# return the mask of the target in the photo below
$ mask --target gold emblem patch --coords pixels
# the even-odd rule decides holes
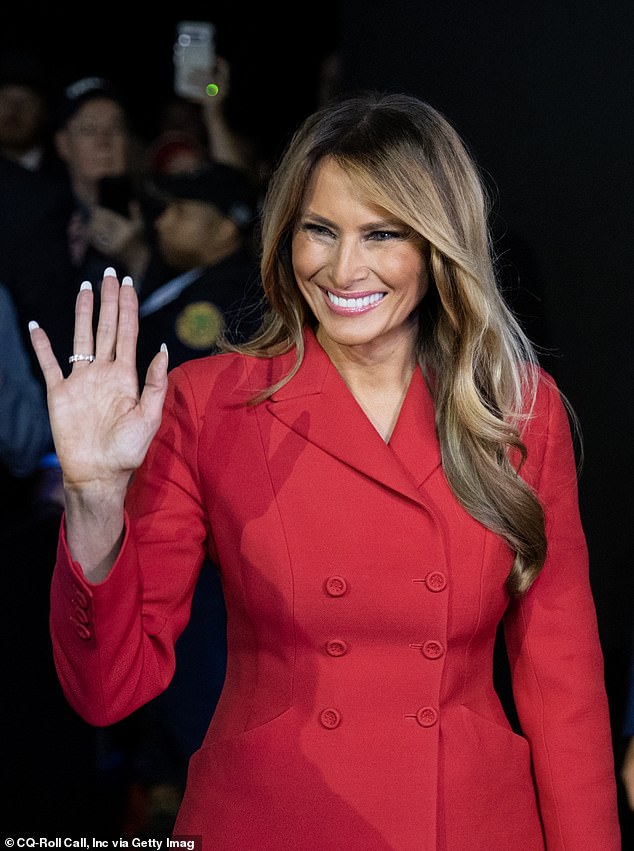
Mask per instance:
[[[175,323],[175,331],[178,338],[183,344],[193,349],[204,350],[211,348],[216,341],[224,325],[222,313],[212,302],[199,301],[188,305],[178,316]]]

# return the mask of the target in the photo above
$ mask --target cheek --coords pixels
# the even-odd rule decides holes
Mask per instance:
[[[386,257],[379,273],[384,281],[400,291],[404,297],[418,302],[427,292],[429,285],[429,275],[426,261],[418,252],[408,251]]]
[[[292,263],[295,276],[299,281],[310,279],[325,263],[327,258],[324,248],[309,240],[303,234],[298,234],[293,238],[292,245]]]

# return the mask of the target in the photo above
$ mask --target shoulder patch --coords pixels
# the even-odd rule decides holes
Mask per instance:
[[[224,325],[222,313],[212,302],[200,301],[187,305],[176,318],[175,325],[175,332],[177,337],[183,344],[192,349],[205,350],[211,348],[215,343]]]

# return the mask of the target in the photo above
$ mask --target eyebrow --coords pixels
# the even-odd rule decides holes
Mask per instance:
[[[403,228],[403,223],[393,218],[384,218],[364,224],[360,230],[369,231],[385,229],[389,227]],[[327,226],[333,229],[337,229],[337,225],[327,218],[309,209],[301,213],[300,220],[308,218]]]

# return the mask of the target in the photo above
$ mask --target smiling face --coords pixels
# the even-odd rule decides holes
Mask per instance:
[[[365,199],[346,172],[333,160],[326,158],[317,167],[308,187],[299,221],[293,235],[292,246],[293,269],[298,286],[318,322],[317,336],[322,346],[329,354],[347,347],[353,347],[366,358],[374,359],[384,353],[392,355],[396,350],[414,352],[417,333],[417,309],[429,286],[429,279],[425,251],[425,240],[382,208]]]

